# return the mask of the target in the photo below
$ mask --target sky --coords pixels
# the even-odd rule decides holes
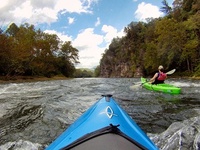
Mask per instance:
[[[102,55],[109,46],[113,38],[125,36],[124,27],[128,26],[132,21],[137,22],[141,21],[145,22],[147,18],[156,18],[164,16],[160,9],[162,5],[162,0],[0,0],[0,28],[5,29],[12,23],[19,25],[26,23],[33,24],[36,29],[40,29],[46,33],[57,34],[60,39],[64,42],[67,41],[71,41],[73,47],[79,50],[79,63],[75,68],[94,68],[99,65],[100,60],[102,57]],[[168,4],[172,6],[173,0],[167,0]]]

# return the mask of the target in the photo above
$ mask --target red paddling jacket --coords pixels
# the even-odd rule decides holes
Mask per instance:
[[[164,83],[165,80],[167,76],[166,73],[160,72],[158,72],[158,75],[155,80],[152,84],[157,84]]]

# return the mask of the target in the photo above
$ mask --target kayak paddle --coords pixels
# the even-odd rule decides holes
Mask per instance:
[[[177,69],[173,69],[173,70],[167,72],[166,74],[169,75],[173,74],[176,70]]]

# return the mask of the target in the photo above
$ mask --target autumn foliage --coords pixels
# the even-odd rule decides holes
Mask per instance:
[[[29,25],[27,22],[19,27],[13,22],[7,29],[6,31],[0,31],[0,75],[8,77],[13,76],[43,76],[50,77],[56,75],[61,74],[67,77],[72,76],[75,70],[75,64],[78,63],[78,50],[72,46],[70,41],[62,42],[57,35],[45,33],[40,30],[36,30],[33,25]]]

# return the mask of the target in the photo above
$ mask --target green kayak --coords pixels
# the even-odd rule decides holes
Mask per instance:
[[[160,92],[172,94],[180,94],[181,92],[181,88],[168,84],[162,83],[164,84],[152,84],[148,82],[146,78],[141,77],[142,86],[147,89],[150,90]]]

